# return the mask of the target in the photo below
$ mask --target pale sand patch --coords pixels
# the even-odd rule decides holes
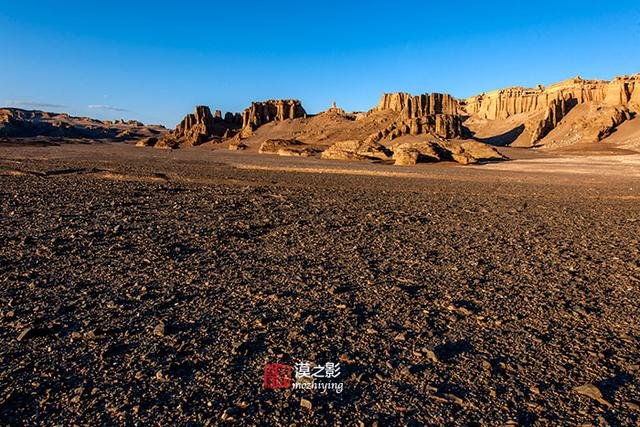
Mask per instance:
[[[479,167],[491,170],[534,173],[557,173],[591,175],[624,176],[640,177],[640,155],[619,155],[617,156],[562,156],[551,158],[532,159],[514,160],[507,162],[487,164]]]
[[[165,182],[168,180],[165,178],[154,176],[142,176],[128,175],[108,172],[106,173],[102,173],[94,174],[93,176],[103,179],[109,180],[120,181],[146,182]]]
[[[5,170],[0,172],[0,175],[7,176],[22,176],[27,174],[23,172],[18,170]]]
[[[430,177],[429,175],[418,171],[414,172],[403,172],[379,171],[360,169],[325,168],[309,166],[311,167],[296,167],[274,166],[270,166],[243,164],[232,164],[233,167],[238,169],[276,171],[287,172],[295,172],[321,174],[340,174],[353,175],[376,176],[403,177]]]

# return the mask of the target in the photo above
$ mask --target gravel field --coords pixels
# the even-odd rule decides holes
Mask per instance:
[[[212,152],[169,153],[123,146],[0,147],[0,423],[15,425],[53,424],[330,425],[640,425],[640,182],[637,176],[620,174],[521,173],[515,161],[508,170],[430,164],[415,168],[357,164],[362,173],[342,173],[354,164]],[[265,363],[292,365],[304,361],[314,364],[339,363],[343,390],[264,389]],[[332,173],[293,172],[286,169],[321,164]],[[238,167],[237,163],[252,158],[256,167]]]

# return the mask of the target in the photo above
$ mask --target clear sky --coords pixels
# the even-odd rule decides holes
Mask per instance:
[[[105,119],[124,117],[173,126],[198,103],[227,111],[241,111],[253,101],[275,98],[299,98],[309,113],[323,111],[334,100],[346,110],[367,110],[376,104],[382,92],[405,91],[413,93],[446,92],[461,98],[505,86],[547,84],[575,76],[609,79],[616,75],[640,73],[640,4],[639,0],[593,1],[564,0],[528,2],[402,1],[233,1],[62,1],[0,0],[0,105],[59,111]]]

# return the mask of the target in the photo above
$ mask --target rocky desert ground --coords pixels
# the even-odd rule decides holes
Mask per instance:
[[[111,142],[40,147],[14,144],[0,146],[0,282],[0,421],[10,425],[60,424],[321,425],[638,425],[640,418],[640,236],[640,157],[613,145],[600,144],[574,152],[496,147],[510,161],[463,167],[451,162],[411,166],[260,154],[252,150],[234,151],[207,146],[168,151]],[[339,364],[343,391],[264,388],[265,364],[294,365],[302,361]]]
[[[308,114],[298,99],[256,101],[239,114],[198,106],[172,130],[131,120],[102,121],[59,113],[0,108],[0,423],[10,425],[386,425],[640,425],[640,118],[640,74],[607,81],[574,78],[546,87],[512,87],[462,99],[446,94],[384,93],[378,105],[365,112],[347,112],[335,104],[319,114]]]

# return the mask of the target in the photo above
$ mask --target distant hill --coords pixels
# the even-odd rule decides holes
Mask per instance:
[[[26,110],[15,108],[0,108],[0,138],[12,140],[24,138],[32,138],[49,139],[53,142],[63,142],[67,139],[78,140],[106,140],[117,141],[138,140],[142,138],[161,135],[168,130],[160,125],[146,125],[138,121],[130,120],[102,121],[85,117],[74,117],[64,113],[56,113],[33,110]]]

